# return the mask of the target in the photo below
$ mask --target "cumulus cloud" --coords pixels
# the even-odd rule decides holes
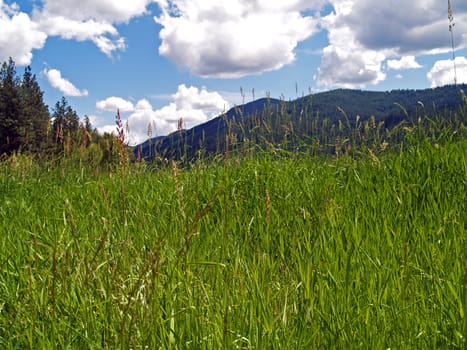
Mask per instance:
[[[323,18],[322,25],[328,29],[328,36],[330,45],[323,49],[322,62],[318,74],[318,84],[327,87],[339,85],[338,86],[351,88],[356,87],[363,87],[369,84],[376,84],[382,81],[386,78],[386,74],[382,70],[382,63],[386,57],[385,53],[380,51],[364,48],[358,41],[352,28],[342,25],[342,21],[353,12],[353,5],[351,1],[347,1],[340,4],[335,4],[335,12]]]
[[[431,87],[437,87],[455,83],[454,82],[454,76],[455,78],[453,60],[441,60],[436,62],[430,71],[428,72],[427,77],[431,82]],[[464,57],[456,57],[455,61],[457,70],[457,83],[467,83],[467,59]]]
[[[35,50],[42,49],[48,37],[55,36],[68,40],[91,41],[103,53],[110,56],[127,48],[125,38],[120,34],[117,25],[130,22],[134,18],[150,14],[150,4],[158,4],[161,13],[153,19],[161,26],[159,53],[194,75],[205,77],[235,78],[279,69],[294,61],[297,45],[322,30],[327,32],[329,43],[322,51],[322,61],[316,76],[317,88],[344,87],[365,87],[386,80],[388,70],[396,70],[420,68],[415,56],[443,53],[451,51],[451,43],[448,31],[447,7],[445,2],[437,0],[389,0],[383,1],[361,0],[130,0],[41,0],[33,1],[33,10],[29,13],[22,12],[20,6],[10,1],[0,0],[0,61],[7,60],[10,56],[20,65],[30,64]],[[454,40],[456,51],[467,47],[467,2],[463,0],[451,0],[455,19]],[[320,12],[328,4],[332,11],[322,18]]]
[[[0,0],[0,61],[5,61],[11,56],[19,65],[26,65],[30,64],[33,56],[31,52],[35,49],[40,49],[44,46],[47,36],[29,16],[28,14],[21,12],[16,4],[9,5]]]
[[[386,74],[382,70],[382,62],[386,59],[386,54],[380,51],[364,48],[357,39],[353,28],[345,24],[346,18],[352,13],[354,4],[352,0],[346,1],[340,1],[336,0],[334,3],[334,12],[330,14],[322,19],[322,26],[328,30],[329,45],[323,49],[322,62],[318,72],[317,82],[320,86],[329,87],[336,86],[352,88],[355,87],[363,87],[369,84],[376,84],[382,81],[386,78]]]
[[[200,89],[192,86],[188,87],[183,84],[178,87],[177,92],[171,95],[172,101],[167,105],[155,110],[148,100],[142,99],[137,102],[133,109],[127,108],[130,113],[123,123],[128,123],[129,131],[126,141],[131,145],[135,145],[145,141],[148,137],[148,127],[151,126],[153,137],[158,136],[166,135],[176,130],[179,120],[182,119],[184,128],[189,128],[207,121],[210,119],[219,115],[229,107],[228,102],[224,100],[220,94],[216,92],[211,92],[203,88]],[[103,110],[107,110],[112,107],[125,106],[130,107],[130,102],[120,98],[112,97],[100,102],[99,100],[97,108]],[[116,129],[114,125],[108,125],[97,129],[101,132],[112,132]]]
[[[60,71],[56,69],[47,69],[43,71],[51,85],[51,86],[57,89],[62,92],[66,96],[72,96],[76,97],[83,96],[88,96],[88,90],[80,90],[76,87],[69,81],[63,78]]]
[[[354,4],[352,11],[345,20],[347,25],[352,26],[358,41],[365,47],[375,49],[393,49],[401,55],[428,53],[441,50],[449,51],[451,44],[448,33],[447,2],[435,0],[413,0],[409,2],[402,0],[390,0],[378,2],[370,0],[353,0]],[[464,0],[452,0],[456,25],[454,33],[457,45],[465,46],[467,42],[462,38],[462,34],[467,32],[466,14],[467,6]]]
[[[108,56],[111,56],[114,51],[118,50],[123,51],[126,47],[124,38],[120,37],[114,26],[108,23],[96,21],[92,19],[81,21],[74,20],[66,17],[54,15],[50,15],[46,13],[42,13],[35,17],[41,29],[50,36],[58,36],[64,39],[71,40],[84,41],[88,40],[93,42],[102,52]]]
[[[99,22],[110,23],[126,23],[134,17],[140,16],[146,13],[146,7],[153,0],[101,0],[97,1],[89,0],[44,0],[43,12],[54,15],[63,16],[63,17],[79,21],[86,21],[91,19]]]
[[[409,57],[423,54],[431,54],[447,52],[451,49],[448,30],[447,11],[446,3],[434,0],[415,0],[408,2],[404,0],[390,0],[377,2],[372,0],[328,0],[334,10],[328,15],[322,18],[321,25],[328,33],[329,44],[323,51],[322,62],[318,75],[318,85],[326,87],[362,87],[383,81],[386,77],[384,62],[389,58],[400,58],[398,62],[394,59],[388,62],[388,69],[418,68],[416,61]],[[467,47],[467,2],[459,0],[452,0],[456,24],[454,35],[454,39],[457,49]]]
[[[119,97],[111,96],[113,97],[108,97],[107,99],[99,101],[96,104],[96,108],[101,111],[109,111],[116,112],[118,109],[122,112],[126,112],[133,111],[135,108],[132,102],[126,100]]]
[[[32,12],[28,14],[20,11],[20,7],[14,3],[9,5],[0,0],[0,60],[5,60],[11,57],[20,65],[30,64],[33,56],[33,50],[43,48],[48,36],[58,36],[64,39],[82,41],[91,41],[97,46],[99,50],[108,56],[112,56],[115,51],[124,51],[126,47],[125,39],[121,36],[114,24],[127,23],[133,18],[147,14],[147,7],[153,0],[101,0],[97,1],[85,0],[44,0],[40,2],[35,2]]]
[[[90,40],[105,54],[111,56],[114,51],[122,51],[126,49],[125,39],[120,36],[114,24],[129,22],[133,18],[146,14],[146,7],[152,0],[135,0],[131,1],[121,0],[102,0],[98,1],[64,0],[60,1],[52,0],[44,0],[42,9],[34,11],[34,18],[42,29],[49,35],[59,36],[65,39],[72,39],[80,41]]]
[[[142,100],[138,101],[133,112],[130,115],[124,122],[128,127],[128,133],[125,141],[130,145],[136,145],[143,142],[151,136],[153,137],[167,134],[177,129],[174,124],[163,118],[153,108],[150,102],[144,98]],[[151,129],[151,133],[149,133],[149,125]]]
[[[416,60],[414,56],[405,56],[398,60],[388,60],[387,65],[388,65],[388,69],[396,70],[415,69],[422,68],[423,66],[419,64]]]
[[[178,86],[178,91],[173,95],[174,103],[178,112],[181,113],[186,122],[200,123],[206,120],[205,116],[211,116],[214,114],[218,114],[228,108],[228,104],[218,92],[208,92],[205,88],[199,89],[196,87],[187,87],[183,84]],[[204,115],[201,119],[190,116],[192,111],[203,111]],[[179,120],[176,117],[175,120]]]
[[[186,68],[195,75],[206,77],[234,78],[278,69],[292,62],[295,58],[294,50],[299,42],[308,38],[318,31],[318,19],[311,16],[302,15],[304,10],[317,9],[324,3],[320,0],[312,1],[297,0],[288,2],[280,1],[260,1],[240,0],[225,1],[203,0],[156,0],[163,13],[154,20],[163,27],[160,32],[161,44],[158,52],[180,66]]]

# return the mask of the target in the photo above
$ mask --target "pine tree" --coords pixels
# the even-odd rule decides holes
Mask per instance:
[[[84,123],[83,126],[86,130],[87,131],[90,133],[94,132],[93,131],[92,125],[90,120],[89,116],[85,115],[84,119]]]
[[[68,103],[65,97],[61,97],[63,98],[55,104],[52,115],[52,121],[53,119],[52,128],[53,132],[54,140],[58,146],[62,146],[67,139],[70,143],[75,135],[79,128],[79,118],[76,112],[71,107]]]
[[[21,98],[21,107],[23,126],[22,125],[23,145],[23,149],[32,153],[43,153],[47,144],[47,138],[50,127],[50,116],[47,105],[43,102],[43,94],[37,81],[35,75],[33,75],[29,66],[25,70],[21,84],[20,94]]]
[[[10,154],[15,151],[20,150],[22,143],[22,135],[21,106],[20,97],[19,82],[16,76],[16,69],[14,61],[10,58],[8,62],[3,63],[0,70],[0,155],[5,153]]]

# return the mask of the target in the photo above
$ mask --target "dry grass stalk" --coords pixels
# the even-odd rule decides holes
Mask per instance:
[[[116,119],[117,142],[118,148],[119,159],[119,163],[123,170],[125,169],[125,166],[128,160],[128,155],[126,150],[125,141],[125,132],[122,120],[120,114],[119,110],[117,110]]]
[[[450,23],[449,25],[449,29],[451,36],[452,56],[454,68],[454,85],[457,85],[457,71],[455,59],[454,37],[453,33],[455,24],[455,23],[453,19],[453,12],[450,0],[448,0],[448,18]]]

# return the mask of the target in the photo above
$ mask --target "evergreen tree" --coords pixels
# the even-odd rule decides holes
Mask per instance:
[[[65,97],[62,97],[62,99],[56,103],[53,109],[52,118],[53,141],[56,143],[56,151],[60,154],[63,150],[65,155],[69,156],[71,153],[74,147],[80,143],[78,139],[80,133],[78,132],[80,127],[79,119],[77,114],[68,103]]]
[[[71,107],[68,103],[65,97],[61,97],[63,98],[55,104],[52,115],[52,121],[53,119],[52,128],[54,133],[54,137],[55,141],[59,144],[63,143],[67,136],[72,136],[79,128],[79,118],[76,112]]]
[[[90,120],[89,116],[85,115],[84,120],[84,125],[83,125],[86,130],[90,133],[94,132],[93,131],[92,125]]]
[[[14,61],[10,58],[8,62],[3,63],[0,70],[0,155],[5,153],[10,154],[15,151],[19,150],[22,144],[22,129],[21,110],[20,93],[19,88],[20,84],[16,76],[16,70]]]
[[[47,137],[50,126],[50,117],[47,105],[43,102],[43,94],[37,81],[35,75],[33,75],[29,66],[25,70],[21,84],[20,94],[21,98],[21,103],[22,119],[24,123],[22,135],[23,135],[23,147],[24,149],[33,153],[43,153],[47,144]]]

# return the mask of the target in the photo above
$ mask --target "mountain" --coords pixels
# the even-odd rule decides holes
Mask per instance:
[[[369,123],[390,128],[409,118],[423,114],[429,116],[457,111],[465,103],[462,98],[461,91],[467,89],[465,85],[447,86],[433,89],[415,90],[395,90],[384,92],[341,89],[305,96],[292,101],[286,101],[268,98],[263,98],[231,109],[227,112],[203,124],[196,126],[189,130],[180,130],[169,135],[150,139],[134,148],[135,155],[150,161],[157,157],[168,158],[182,158],[191,159],[201,155],[209,155],[226,151],[226,143],[231,150],[242,148],[249,149],[259,146],[280,144],[281,148],[294,149],[313,142],[321,145],[334,144],[335,138],[348,136],[353,128]]]
[[[237,126],[250,119],[255,115],[269,109],[276,109],[282,102],[276,99],[272,99],[262,98],[240,106],[232,108],[224,114],[212,119],[205,123],[196,126],[188,130],[180,130],[166,136],[161,136],[150,139],[141,144],[134,147],[134,153],[137,158],[142,158],[148,160],[152,160],[158,155],[162,157],[172,157],[179,158],[182,154],[187,152],[192,156],[201,148],[208,154],[218,151],[221,145],[224,145],[225,136],[228,132],[229,124]]]

